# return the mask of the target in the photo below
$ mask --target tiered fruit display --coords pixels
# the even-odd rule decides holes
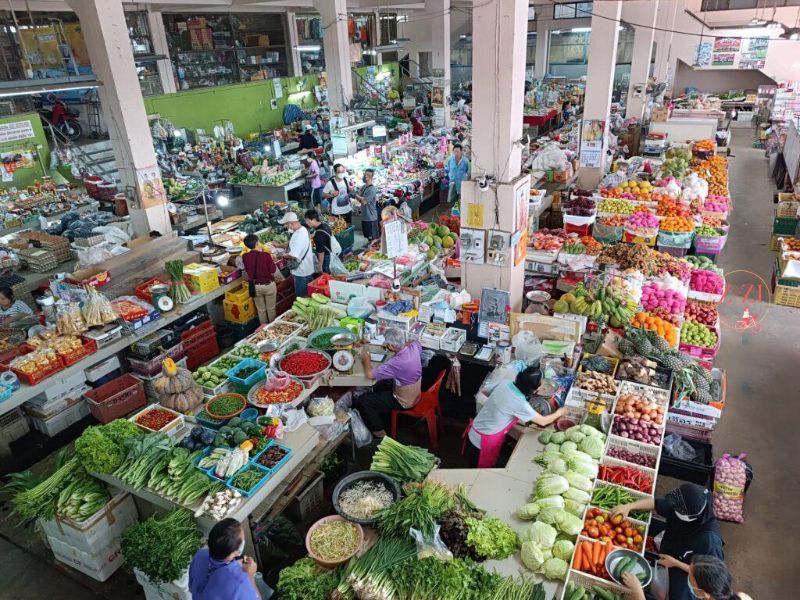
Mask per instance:
[[[708,181],[708,193],[712,195],[728,197],[728,176],[727,161],[723,156],[715,155],[700,164],[697,171]]]
[[[685,321],[682,329],[681,336],[682,342],[691,345],[706,348],[712,348],[717,344],[718,338],[717,334],[707,326],[692,319]]]
[[[608,320],[610,326],[618,328],[622,327],[631,321],[636,309],[636,303],[632,300],[627,298],[623,290],[613,286],[600,286],[595,289],[589,290],[580,282],[571,292],[563,295],[554,305],[554,311],[558,313],[569,313],[587,316],[595,320],[604,317]]]
[[[690,289],[699,292],[711,294],[723,294],[725,283],[723,277],[719,274],[709,270],[697,269],[692,271],[690,283]]]
[[[624,226],[625,221],[625,217],[618,215],[612,216],[607,216],[599,218],[597,222],[603,225],[611,227],[620,227]]]
[[[667,313],[674,314],[682,314],[685,308],[686,300],[683,294],[673,289],[665,288],[654,282],[650,282],[642,287],[641,304],[645,311],[652,311],[658,308],[664,309]]]
[[[676,200],[669,198],[668,199],[660,201],[656,210],[656,215],[664,217],[672,217],[685,218],[689,216],[690,212],[687,207]]]
[[[704,325],[711,327],[715,327],[719,317],[717,306],[714,303],[691,300],[687,302],[684,315],[687,320],[694,320]]]
[[[690,219],[680,216],[666,216],[660,223],[660,228],[662,231],[674,233],[690,233],[694,228],[694,224]]]
[[[691,159],[691,151],[687,149],[670,148],[666,153],[666,157],[661,166],[661,172],[662,176],[670,175],[677,178],[683,177]]]
[[[639,211],[632,214],[626,221],[626,226],[636,229],[645,230],[658,229],[659,225],[659,221],[657,217],[649,212],[645,211]]]
[[[655,332],[669,344],[669,347],[675,347],[678,342],[678,332],[675,326],[661,318],[655,315],[649,314],[645,312],[639,312],[633,318],[631,324],[635,327],[642,327],[647,330]]]
[[[168,358],[162,363],[162,376],[154,380],[153,386],[162,406],[180,412],[186,412],[198,406],[205,398],[201,388],[195,381],[190,371],[176,365],[172,359]]]
[[[635,209],[634,204],[626,200],[615,198],[607,198],[600,201],[598,208],[598,212],[603,213],[608,213],[622,215],[627,215],[633,213]]]
[[[704,204],[704,209],[709,212],[722,213],[727,213],[729,209],[729,197],[711,194],[706,197]]]

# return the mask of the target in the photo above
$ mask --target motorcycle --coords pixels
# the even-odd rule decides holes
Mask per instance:
[[[50,94],[47,99],[52,104],[51,108],[47,109],[43,106],[39,108],[39,113],[53,125],[61,133],[70,140],[75,141],[82,137],[82,128],[78,119],[79,112],[70,108],[60,99]]]

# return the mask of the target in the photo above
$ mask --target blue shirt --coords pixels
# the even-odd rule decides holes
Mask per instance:
[[[461,160],[457,162],[453,154],[452,156],[451,154],[446,165],[447,175],[449,182],[455,184],[456,190],[460,195],[461,192],[461,183],[469,174],[469,161],[462,155]]]
[[[224,562],[216,560],[210,557],[208,548],[203,548],[196,553],[192,560],[189,572],[189,586],[193,600],[259,600],[259,596],[248,576],[243,570],[239,561]]]

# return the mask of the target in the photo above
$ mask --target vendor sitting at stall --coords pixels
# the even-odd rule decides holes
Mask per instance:
[[[234,519],[228,518],[215,524],[209,533],[208,546],[197,551],[192,560],[189,571],[189,586],[193,600],[216,600],[224,598],[228,600],[262,600],[256,584],[257,564],[253,558],[243,555],[245,544],[244,532],[240,523]]]
[[[548,416],[539,415],[528,401],[528,396],[538,389],[541,379],[541,373],[538,367],[530,366],[518,373],[514,381],[503,379],[494,384],[491,389],[487,400],[474,419],[470,421],[464,433],[464,447],[468,438],[470,442],[470,463],[480,468],[491,468],[495,467],[507,433],[519,422],[527,424],[533,423],[541,427],[549,425],[565,414],[565,409],[561,407]]]
[[[299,150],[306,150],[318,148],[320,146],[319,142],[313,132],[313,126],[307,125],[300,139],[299,144]]]
[[[710,494],[708,489],[692,483],[686,483],[663,497],[648,497],[628,504],[620,505],[611,512],[612,518],[619,514],[626,519],[632,510],[655,511],[666,520],[663,537],[658,548],[661,555],[660,563],[669,568],[669,600],[689,600],[699,597],[692,593],[687,566],[695,555],[707,555],[720,559],[724,559],[723,547],[724,543],[720,533],[720,529],[714,513]],[[701,597],[718,597],[705,595]]]
[[[3,285],[0,289],[0,318],[20,314],[33,314],[33,310],[24,302],[21,300],[15,300],[13,290],[9,287]]]
[[[379,443],[385,435],[386,422],[392,410],[407,410],[412,408],[419,402],[421,395],[422,366],[421,357],[422,347],[418,341],[406,342],[406,335],[401,329],[392,327],[383,332],[384,346],[395,355],[373,370],[369,353],[365,346],[361,348],[361,355],[365,376],[378,382],[391,382],[391,386],[378,384],[374,386],[372,391],[361,395],[353,406],[358,409],[364,422]]]

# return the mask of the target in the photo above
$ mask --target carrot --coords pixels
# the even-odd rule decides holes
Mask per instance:
[[[600,564],[600,558],[603,548],[601,543],[595,542],[593,550],[593,557],[592,561],[595,567],[595,568],[599,568]]]
[[[581,545],[575,552],[575,558],[573,568],[579,571],[583,570],[582,567],[582,556],[583,558],[582,549]]]
[[[583,562],[585,571],[589,572],[593,571],[591,559],[592,555],[591,550],[591,543],[584,541],[583,544],[584,559]]]

